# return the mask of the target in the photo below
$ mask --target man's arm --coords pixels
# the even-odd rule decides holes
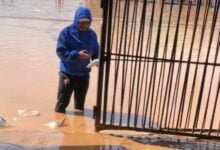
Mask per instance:
[[[68,51],[67,48],[66,42],[67,43],[66,39],[66,35],[65,30],[64,30],[60,32],[58,39],[57,45],[56,52],[59,58],[63,61],[69,62],[74,61],[77,57],[78,59],[79,54],[77,50],[74,50]]]

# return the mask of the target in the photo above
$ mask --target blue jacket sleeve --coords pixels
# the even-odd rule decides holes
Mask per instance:
[[[97,59],[99,56],[99,46],[96,34],[94,32],[94,46],[95,44],[94,49],[94,53],[92,57],[92,60]]]
[[[77,57],[78,59],[78,55],[79,55],[77,50],[69,50],[67,49],[66,34],[64,29],[63,31],[61,31],[59,36],[58,39],[57,45],[56,52],[59,58],[63,61],[69,62],[74,61]]]

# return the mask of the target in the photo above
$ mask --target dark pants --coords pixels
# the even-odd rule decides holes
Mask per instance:
[[[65,73],[60,73],[59,85],[57,98],[57,102],[55,110],[57,112],[65,113],[66,108],[69,104],[72,93],[74,92],[74,105],[76,109],[80,109],[83,110],[87,91],[89,86],[89,76],[87,77],[81,77],[71,76]]]

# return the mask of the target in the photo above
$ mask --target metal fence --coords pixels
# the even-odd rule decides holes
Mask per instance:
[[[95,114],[96,120],[96,130],[111,129],[126,129],[140,131],[146,131],[159,133],[185,135],[220,139],[220,93],[220,56],[219,52],[220,46],[220,12],[219,14],[220,1],[216,0],[215,5],[211,7],[211,1],[207,1],[197,0],[196,5],[192,5],[191,1],[186,2],[182,0],[177,5],[171,0],[169,5],[163,0],[160,1],[154,0],[150,3],[146,0],[102,0],[103,16],[103,21],[101,39],[101,45],[97,102]]]

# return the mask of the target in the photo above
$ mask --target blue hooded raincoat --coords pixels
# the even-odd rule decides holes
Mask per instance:
[[[94,59],[98,58],[98,53],[99,47],[96,34],[90,27],[87,31],[82,32],[78,31],[77,26],[78,23],[80,19],[85,18],[86,18],[92,21],[92,19],[91,14],[89,9],[85,7],[79,7],[76,11],[74,19],[73,24],[70,25],[64,28],[60,33],[58,39],[57,47],[56,52],[58,56],[60,59],[60,71],[69,74],[73,76],[89,76],[90,68],[89,70],[86,66],[90,63],[90,59],[81,59],[77,56],[79,56],[79,51],[82,50],[86,50],[93,56],[90,58]]]

